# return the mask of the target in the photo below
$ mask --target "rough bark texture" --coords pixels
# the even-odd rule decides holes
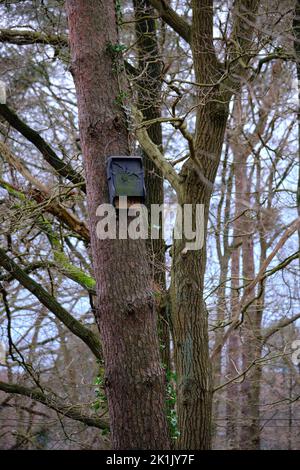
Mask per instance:
[[[179,443],[179,448],[190,449],[208,449],[211,444],[212,375],[208,347],[208,315],[203,298],[204,277],[206,262],[206,246],[197,251],[184,251],[186,240],[174,240],[172,254],[172,281],[171,290],[172,312],[172,321],[174,340],[175,363],[178,382],[177,396],[178,406],[178,422],[181,433]],[[206,239],[206,231],[210,194],[210,190],[199,182],[198,175],[190,165],[184,168],[182,172],[186,178],[185,189],[180,196],[179,204],[205,204],[204,230]],[[225,122],[221,125],[213,119],[208,120],[204,113],[207,124],[206,129],[202,129],[203,133],[197,138],[197,148],[205,148],[220,155],[221,147],[218,148],[221,139],[214,139],[213,136],[225,131]],[[213,181],[215,171],[212,167],[210,176]]]
[[[169,446],[166,420],[164,412],[164,375],[160,363],[155,311],[145,244],[143,240],[99,240],[96,235],[96,210],[98,205],[108,201],[105,158],[110,155],[128,155],[128,134],[125,117],[115,100],[119,95],[122,78],[112,69],[116,69],[116,57],[112,56],[112,49],[118,42],[114,0],[99,1],[69,0],[66,2],[69,23],[73,73],[77,92],[80,133],[85,165],[88,206],[93,264],[97,286],[98,306],[96,316],[101,335],[105,365],[105,383],[108,400],[113,449],[163,449]]]

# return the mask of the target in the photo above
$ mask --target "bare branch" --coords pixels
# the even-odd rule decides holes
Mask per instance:
[[[296,321],[300,318],[300,313],[299,313],[289,318],[286,318],[280,321],[274,325],[270,327],[262,337],[262,341],[264,345],[265,344],[269,338],[281,329],[291,324]]]
[[[22,46],[25,45],[32,45],[37,44],[46,45],[50,45],[56,48],[62,47],[69,48],[68,37],[64,35],[52,35],[37,31],[24,30],[20,30],[0,29],[0,42],[13,44]],[[131,75],[136,76],[138,73],[137,69],[130,63],[127,61],[123,61],[127,72]]]
[[[221,339],[212,352],[211,357],[212,361],[221,351],[223,346],[234,329],[235,329],[241,324],[240,315],[247,310],[248,306],[254,301],[252,297],[245,305],[245,302],[251,292],[259,282],[261,282],[266,276],[266,270],[269,265],[275,256],[282,247],[287,240],[299,229],[300,223],[300,218],[297,218],[292,222],[288,228],[284,233],[275,247],[269,255],[262,264],[260,269],[258,273],[254,279],[246,286],[242,299],[240,301],[240,308],[237,309],[237,316],[233,318],[231,324]]]
[[[5,143],[0,142],[0,153],[5,159],[9,163],[18,171],[33,185],[38,189],[31,190],[29,194],[19,188],[16,190],[21,192],[24,196],[32,198],[37,202],[44,205],[45,211],[46,211],[52,214],[56,217],[68,227],[86,241],[89,242],[90,239],[89,234],[89,230],[85,223],[81,221],[73,214],[59,203],[56,199],[56,195],[51,193],[49,189],[36,178],[31,173],[26,167],[24,163],[14,155],[12,153]]]
[[[27,30],[7,29],[0,29],[0,42],[4,42],[19,45],[24,45],[37,44],[50,45],[56,47],[68,47],[68,40],[67,36],[63,35],[52,35],[41,32]]]
[[[154,144],[150,138],[146,129],[143,122],[143,117],[142,113],[135,108],[133,108],[133,114],[137,125],[136,130],[136,135],[139,142],[141,146],[145,152],[153,161],[163,174],[178,194],[181,190],[180,179],[178,175],[172,165],[165,159],[158,146]]]
[[[299,217],[291,223],[289,227],[284,233],[278,242],[275,247],[262,264],[260,269],[254,280],[246,286],[244,294],[241,303],[243,303],[243,301],[254,288],[263,278],[266,270],[269,265],[275,256],[285,243],[295,232],[295,231],[299,229],[300,225],[300,219]]]
[[[23,386],[16,384],[8,383],[0,381],[0,390],[6,393],[13,394],[25,396],[31,399],[39,402],[50,408],[63,415],[74,420],[79,421],[89,426],[98,428],[103,429],[108,429],[108,422],[103,419],[93,416],[89,416],[85,414],[77,407],[73,405],[67,405],[61,402],[61,399],[52,393],[44,393],[39,389],[33,389]]]
[[[26,274],[5,252],[1,247],[0,249],[0,265],[2,266],[17,280],[28,290],[44,305],[74,334],[84,342],[98,359],[102,359],[101,345],[97,335],[75,318],[52,296],[39,284]]]
[[[149,0],[151,5],[158,11],[162,19],[189,44],[191,41],[191,27],[186,20],[176,13],[168,4],[165,0]]]
[[[15,129],[19,132],[39,150],[45,159],[56,171],[60,175],[64,177],[73,183],[80,185],[80,187],[85,193],[85,185],[83,177],[73,169],[71,165],[59,158],[47,142],[41,137],[39,133],[31,128],[23,121],[5,104],[0,104],[0,115]]]
[[[229,48],[227,56],[227,64],[230,68],[230,75],[225,83],[224,93],[230,95],[240,87],[241,78],[244,77],[247,70],[249,61],[253,55],[253,36],[255,28],[256,16],[259,4],[259,0],[235,0],[233,12],[233,24],[232,33],[229,39]]]

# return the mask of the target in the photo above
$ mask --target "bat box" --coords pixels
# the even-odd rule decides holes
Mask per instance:
[[[126,196],[128,206],[138,203],[143,205],[146,196],[144,178],[143,161],[141,157],[135,156],[110,156],[107,161],[107,176],[109,192],[110,203],[119,209],[119,196]]]

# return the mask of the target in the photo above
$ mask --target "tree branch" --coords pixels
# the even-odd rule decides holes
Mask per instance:
[[[52,296],[39,284],[30,277],[11,259],[9,257],[1,247],[0,249],[0,265],[4,268],[29,291],[45,306],[74,334],[84,342],[98,359],[102,359],[101,345],[98,336],[88,328],[84,326],[81,322],[76,319],[65,309],[58,303],[56,299]]]
[[[177,173],[171,164],[165,159],[158,146],[154,144],[150,138],[146,129],[143,122],[143,117],[142,113],[135,108],[133,108],[133,114],[137,125],[136,130],[136,135],[139,142],[141,146],[145,152],[152,160],[163,174],[178,194],[181,190],[180,178]]]
[[[242,304],[245,299],[258,283],[264,278],[265,272],[267,268],[275,256],[285,243],[295,232],[295,231],[299,229],[300,225],[300,217],[299,217],[293,221],[288,228],[284,233],[278,242],[275,247],[262,264],[260,269],[258,273],[254,279],[246,286],[244,294],[240,304]]]
[[[15,129],[19,132],[39,150],[47,162],[55,169],[57,173],[70,181],[74,184],[80,185],[81,191],[86,191],[84,179],[80,174],[75,171],[69,163],[65,162],[57,156],[53,149],[50,146],[40,135],[40,134],[31,128],[23,121],[5,104],[0,104],[0,115]]]
[[[48,261],[39,261],[29,264],[23,268],[23,271],[28,274],[35,271],[39,269],[48,269],[52,267],[55,267],[55,263],[50,260],[46,260]],[[14,278],[10,273],[1,273],[0,277],[0,281],[11,282],[15,279]]]
[[[0,42],[23,46],[24,45],[32,45],[37,44],[46,45],[50,45],[56,48],[62,47],[69,48],[68,37],[64,35],[48,34],[36,31],[24,30],[20,30],[0,29]],[[138,71],[132,64],[125,60],[124,63],[126,70],[129,74],[134,76],[138,75]]]
[[[188,43],[192,42],[191,41],[191,27],[187,21],[179,15],[167,4],[166,0],[149,0],[151,5],[156,9],[163,20]]]
[[[40,32],[32,31],[28,30],[6,29],[0,29],[0,42],[4,42],[19,45],[26,45],[37,44],[50,45],[56,47],[69,47],[68,40],[67,36],[63,35],[51,35]]]
[[[270,337],[281,329],[287,326],[296,321],[300,318],[300,313],[299,313],[289,318],[284,319],[280,321],[273,326],[270,327],[262,337],[262,344],[264,345]]]
[[[97,417],[89,416],[81,412],[78,408],[73,405],[67,405],[61,402],[59,398],[51,393],[45,394],[39,389],[31,389],[17,384],[13,384],[0,381],[0,390],[6,393],[20,395],[25,396],[31,399],[39,402],[61,414],[65,416],[74,420],[82,422],[88,426],[95,427],[101,429],[108,429],[108,422],[103,419]]]
[[[197,82],[214,85],[222,77],[222,71],[215,50],[213,36],[213,0],[192,0],[193,15],[192,38],[192,44],[195,72]]]
[[[64,224],[77,234],[88,243],[90,241],[89,230],[85,223],[81,221],[73,214],[64,207],[57,201],[55,201],[56,196],[50,192],[47,186],[46,186],[33,176],[22,161],[16,157],[4,143],[0,142],[0,153],[4,158],[8,162],[32,184],[38,189],[31,190],[28,195],[25,191],[15,188],[11,188],[21,192],[27,199],[28,196],[33,199],[38,203],[44,205],[46,211],[52,214]],[[0,183],[1,185],[1,178]]]
[[[227,65],[230,70],[229,76],[224,85],[224,91],[228,99],[234,91],[240,88],[241,79],[245,74],[250,60],[253,55],[252,47],[253,45],[253,34],[255,29],[256,15],[259,4],[259,0],[236,0],[234,4],[233,13],[233,23],[232,32],[228,42],[229,46],[227,54]]]
[[[229,327],[212,352],[211,357],[212,362],[221,351],[223,346],[234,329],[236,329],[241,323],[240,316],[246,311],[248,307],[255,299],[255,297],[250,299],[245,305],[245,302],[251,292],[259,282],[263,281],[267,276],[266,270],[269,265],[275,256],[289,238],[299,229],[300,223],[300,218],[297,218],[292,222],[288,228],[284,233],[278,242],[275,247],[262,264],[260,269],[258,273],[254,279],[246,286],[243,296],[239,303],[239,307],[237,310],[237,316],[233,317]]]

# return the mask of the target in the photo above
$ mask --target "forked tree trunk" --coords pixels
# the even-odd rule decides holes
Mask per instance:
[[[105,364],[105,385],[108,401],[113,449],[164,449],[169,447],[168,430],[165,414],[164,387],[164,375],[160,362],[155,310],[145,243],[141,240],[99,240],[96,235],[96,210],[99,204],[109,202],[106,178],[106,157],[110,155],[128,155],[128,133],[124,114],[118,103],[118,97],[123,96],[122,71],[118,67],[114,54],[118,40],[115,6],[114,0],[66,0],[69,25],[72,67],[77,93],[80,134],[85,166],[92,258],[96,282],[98,304],[96,318],[100,330]]]
[[[174,240],[173,247],[171,299],[172,305],[172,322],[174,341],[175,364],[178,381],[177,397],[178,405],[178,419],[180,434],[178,446],[185,449],[209,449],[211,445],[212,383],[212,374],[208,344],[208,314],[203,297],[204,281],[206,262],[206,244],[199,250],[185,252],[186,239],[182,240]],[[203,223],[204,241],[206,237],[210,198],[220,159],[228,115],[228,102],[221,103],[216,92],[213,100],[213,94],[204,96],[199,93],[199,105],[197,109],[195,144],[195,156],[201,164],[203,170],[197,171],[190,160],[184,165],[180,175],[184,181],[182,190],[178,197],[179,205],[193,204],[195,218],[196,204],[204,204],[204,218]],[[220,72],[213,50],[212,37],[212,8],[209,1],[203,10],[195,0],[193,6],[193,23],[194,33],[192,46],[194,59],[196,82],[216,81]],[[206,56],[201,52],[205,49],[209,51]],[[205,71],[203,67],[203,56],[205,56]]]

